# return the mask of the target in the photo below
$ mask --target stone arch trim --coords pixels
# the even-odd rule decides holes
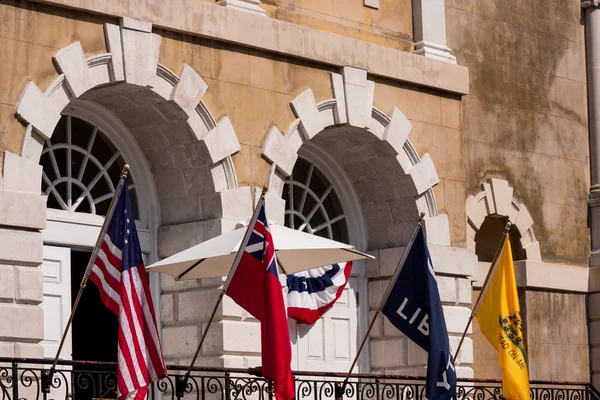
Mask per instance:
[[[521,236],[520,241],[528,260],[541,261],[541,256],[539,243],[536,239],[533,227],[533,220],[527,208],[513,197],[513,189],[506,180],[494,178],[489,178],[488,181],[481,184],[481,191],[477,195],[468,197],[466,203],[467,229],[467,245],[469,249],[475,251],[475,236],[487,216],[494,215],[508,217],[509,221],[517,227]]]
[[[375,83],[367,79],[367,71],[350,67],[344,67],[341,74],[331,72],[331,81],[334,98],[317,103],[311,89],[306,90],[291,101],[291,107],[297,119],[288,127],[284,134],[275,126],[271,127],[263,146],[261,154],[273,166],[269,180],[269,192],[266,200],[278,204],[283,213],[284,201],[281,197],[284,179],[290,175],[297,158],[299,149],[304,142],[311,139],[325,128],[344,124],[365,129],[392,147],[397,155],[396,159],[405,174],[409,175],[419,196],[416,201],[417,210],[425,213],[425,230],[429,226],[428,242],[450,246],[450,236],[447,215],[439,215],[432,188],[440,182],[433,161],[427,152],[421,158],[409,139],[412,126],[410,122],[398,108],[394,107],[390,117],[373,106]],[[279,214],[273,219],[281,219]]]
[[[116,83],[127,83],[149,88],[165,99],[174,101],[188,116],[187,121],[197,140],[204,142],[208,154],[214,186],[219,193],[238,187],[231,156],[241,149],[233,127],[228,117],[224,117],[217,123],[201,100],[208,86],[193,68],[185,63],[180,77],[158,63],[161,37],[151,32],[152,24],[123,17],[119,25],[105,24],[105,36],[108,53],[91,56],[86,59],[81,44],[76,42],[62,49],[53,56],[53,62],[60,75],[42,92],[32,81],[27,84],[18,103],[15,116],[27,126],[21,149],[21,157],[38,164],[44,141],[50,138],[60,118],[60,113],[71,100],[79,98],[90,89]]]

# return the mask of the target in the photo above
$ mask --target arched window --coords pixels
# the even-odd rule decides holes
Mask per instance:
[[[492,262],[502,238],[505,226],[508,221],[508,217],[503,217],[487,216],[475,236],[476,249],[475,251],[479,262]],[[512,225],[509,232],[509,237],[514,261],[525,260],[526,256],[521,244],[520,239],[521,235],[516,226]]]
[[[285,218],[285,226],[342,242],[348,242],[348,229],[346,217],[339,198],[333,185],[314,163],[304,158],[299,157],[295,165],[292,173],[285,182],[283,197],[286,201]]]
[[[316,144],[305,142],[301,148],[291,175],[285,180],[282,196],[285,201],[285,223],[287,227],[341,242],[350,243],[362,249],[366,248],[366,237],[362,212],[354,187],[342,168],[331,157],[328,153]],[[290,334],[297,357],[293,368],[300,370],[328,370],[338,372],[347,371],[356,352],[359,333],[364,331],[362,322],[368,311],[368,302],[359,303],[359,293],[366,294],[366,281],[364,277],[364,263],[360,261],[353,262],[352,273],[344,293],[329,312],[324,315],[312,326],[290,322]],[[359,368],[366,368],[361,361]]]
[[[47,196],[47,227],[43,230],[44,248],[44,260],[42,266],[44,273],[44,299],[41,304],[44,311],[44,338],[42,342],[45,356],[53,357],[71,309],[72,301],[78,289],[117,185],[124,163],[131,164],[128,176],[130,195],[142,252],[146,263],[156,260],[156,231],[159,219],[157,199],[150,168],[137,142],[131,133],[115,115],[96,103],[84,100],[72,100],[64,110],[51,138],[45,141],[40,160],[42,167],[42,194]],[[88,284],[83,293],[61,356],[68,359],[99,361],[116,361],[117,343],[117,318],[102,304],[96,286]],[[159,303],[160,284],[157,275],[150,278],[156,310],[160,310]],[[99,345],[89,346],[90,340]]]
[[[106,138],[106,134],[97,126],[71,115],[63,115],[58,124],[51,139],[45,141],[40,163],[43,167],[42,193],[48,196],[47,204],[49,208],[62,210],[70,212],[87,213],[102,216],[106,214],[122,169],[126,161],[120,151]],[[139,214],[135,184],[132,171],[128,179],[133,210],[137,217]]]

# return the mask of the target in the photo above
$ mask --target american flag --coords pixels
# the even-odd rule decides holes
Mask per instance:
[[[98,287],[102,301],[119,318],[118,347],[118,362],[117,385],[119,399],[144,399],[151,383],[165,377],[167,374],[158,334],[154,310],[147,277],[144,266],[130,201],[126,178],[122,191],[114,206],[114,212],[108,224],[108,228],[91,271],[90,278]]]

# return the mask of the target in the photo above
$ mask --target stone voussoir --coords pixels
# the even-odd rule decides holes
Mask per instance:
[[[206,134],[203,139],[209,153],[212,163],[215,163],[235,153],[239,152],[241,147],[234,129],[228,117],[224,117],[218,122],[217,126]]]
[[[311,89],[307,89],[291,101],[291,105],[295,115],[300,119],[303,128],[306,135],[306,139],[310,139],[325,128],[319,113],[313,93]]]
[[[55,109],[51,103],[41,91],[33,82],[29,82],[26,86],[19,100],[17,108],[15,112],[18,118],[32,125],[39,134],[46,140],[50,138],[60,118],[60,114]]]
[[[403,113],[395,106],[392,111],[392,115],[389,123],[385,128],[382,140],[387,141],[394,149],[399,154],[404,152],[403,148],[413,126]]]
[[[427,152],[421,159],[409,172],[418,194],[421,194],[439,183],[439,177],[432,160]]]
[[[276,164],[279,169],[287,176],[291,174],[298,156],[297,155],[296,150],[289,145],[282,134],[276,126],[272,126],[270,130],[264,145],[261,150],[261,155],[272,163]]]
[[[187,64],[184,64],[181,76],[174,88],[171,95],[171,100],[175,101],[188,115],[196,112],[195,109],[208,88],[207,84],[193,68]]]
[[[69,89],[74,96],[78,97],[94,86],[94,81],[80,42],[76,42],[62,49],[53,56],[54,61],[61,73],[63,73]]]

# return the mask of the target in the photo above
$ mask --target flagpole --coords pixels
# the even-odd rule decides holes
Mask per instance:
[[[473,319],[475,317],[483,299],[489,287],[490,283],[499,263],[499,259],[507,240],[512,223],[508,221],[505,227],[501,241],[494,256],[492,264],[487,274],[477,300],[473,308],[462,336],[455,353],[454,360],[457,360],[458,355]]]
[[[110,221],[114,212],[115,200],[119,198],[129,171],[129,165],[125,164],[122,170],[118,184],[108,209],[108,212],[103,222],[101,229],[89,260],[84,274],[81,281],[79,290],[61,339],[57,352],[50,370],[47,374],[47,388],[49,391],[49,385],[56,368],[57,363],[65,341],[75,313],[82,295],[83,291],[87,284],[93,266],[99,251],[102,242],[108,228],[107,221]]]
[[[183,397],[187,383],[190,377],[192,369],[196,361],[202,346],[219,306],[221,303],[226,291],[243,253],[238,249],[236,256],[232,265],[232,267],[228,273],[226,281],[220,293],[207,324],[204,330],[192,360],[184,376],[180,375],[176,376],[176,397]],[[253,215],[247,227],[242,241],[240,245],[240,249],[246,244],[249,238],[250,231],[250,227],[253,226],[258,216],[257,212],[259,209],[258,204],[265,199],[265,196],[269,188],[268,182],[271,174],[267,177],[267,182],[263,187],[259,202],[254,208]],[[275,164],[274,164],[270,171],[272,172]]]
[[[418,230],[425,215],[425,213],[421,212],[418,219],[410,239],[407,245],[404,249],[401,257],[390,280],[382,298],[372,318],[368,328],[362,339],[358,350],[347,374],[341,386],[336,384],[336,400],[341,400],[351,374],[366,343],[368,337],[380,312],[383,305],[387,299],[391,288],[396,281],[398,272],[406,260],[407,255],[407,251],[412,245],[415,239]]]

